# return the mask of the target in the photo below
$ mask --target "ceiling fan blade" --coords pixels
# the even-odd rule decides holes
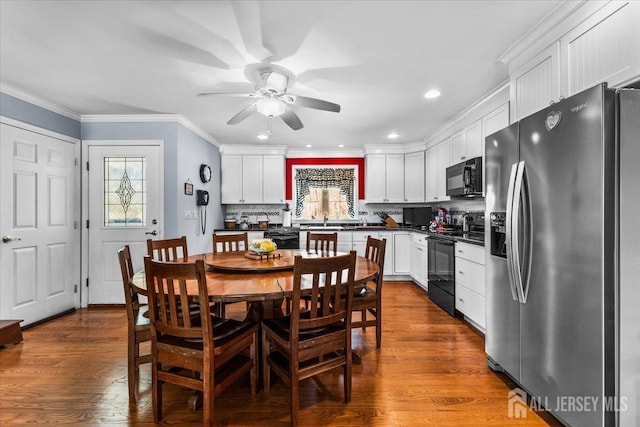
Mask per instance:
[[[229,125],[233,125],[238,123],[242,121],[247,118],[255,112],[257,111],[256,108],[256,103],[253,103],[241,111],[233,117],[226,123]]]
[[[301,96],[288,94],[294,98],[292,104],[304,107],[327,111],[336,112],[340,112],[341,108],[340,105],[319,99]]]
[[[298,130],[304,127],[297,114],[290,109],[286,109],[284,113],[280,116],[285,123],[291,128],[294,130]]]
[[[198,97],[214,95],[219,95],[233,97],[252,97],[256,95],[253,93],[236,93],[216,92],[204,92],[202,93],[198,93],[197,95]]]

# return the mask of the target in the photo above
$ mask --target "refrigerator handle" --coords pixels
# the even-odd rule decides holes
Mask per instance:
[[[506,259],[509,278],[509,283],[513,301],[520,301],[516,288],[515,269],[514,270],[513,259],[512,223],[513,211],[513,203],[515,182],[519,165],[518,163],[514,163],[511,168],[507,195],[506,216]]]
[[[520,161],[518,165],[517,170],[513,195],[513,205],[511,223],[511,232],[512,266],[514,279],[518,296],[518,300],[522,303],[526,303],[526,297],[524,293],[524,289],[522,277],[522,265],[520,255],[521,250],[520,239],[520,233],[521,205],[523,190],[523,182],[525,165],[525,161]]]
[[[530,283],[530,277],[532,262],[533,223],[532,218],[532,209],[530,193],[530,188],[527,171],[524,161],[522,164],[522,176],[521,180],[522,190],[521,195],[522,199],[522,223],[523,231],[522,235],[523,239],[522,244],[522,262],[518,271],[520,276],[522,303],[526,303],[528,295]]]

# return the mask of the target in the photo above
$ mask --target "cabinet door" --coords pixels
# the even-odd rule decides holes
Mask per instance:
[[[221,157],[221,204],[238,204],[243,203],[243,176],[242,172],[243,168],[243,160],[241,155],[225,155]]]
[[[379,239],[386,239],[385,256],[385,261],[383,275],[394,275],[394,233],[381,231],[379,234]]]
[[[269,185],[263,181],[263,170],[262,155],[244,155],[242,158],[242,185],[243,203],[263,203],[263,185]]]
[[[559,97],[559,43],[554,43],[513,73],[510,80],[510,90],[511,106],[513,109],[511,116],[518,120],[549,105],[551,100],[557,101]]]
[[[451,164],[455,164],[464,161],[466,158],[466,153],[465,132],[466,131],[462,130],[450,137],[451,151]]]
[[[283,204],[285,200],[285,163],[284,156],[278,155],[265,155],[263,158],[263,202],[268,203]]]
[[[425,168],[425,156],[424,152],[419,152],[415,153],[405,154],[404,165],[404,180],[405,202],[425,202],[425,178],[424,174]]]
[[[464,160],[470,159],[475,157],[479,157],[483,156],[484,152],[484,143],[482,132],[482,120],[478,120],[464,130],[465,136],[465,144],[466,152]]]
[[[425,202],[438,201],[438,150],[437,146],[426,151],[425,156],[426,163],[425,170]]]
[[[608,82],[609,87],[616,87],[637,79],[640,68],[640,34],[638,27],[640,20],[640,4],[636,1],[629,2],[611,2],[599,10],[562,37],[560,44],[562,62],[561,66],[563,80],[561,86],[561,93],[570,96],[604,81]]]
[[[395,233],[393,237],[394,245],[394,257],[393,274],[410,274],[410,249],[412,245],[412,240],[409,233]]]
[[[385,173],[386,169],[385,164],[385,155],[367,155],[366,160],[366,182],[365,197],[368,202],[385,202],[386,197],[385,188]]]
[[[484,138],[508,126],[509,124],[509,104],[508,102],[494,110],[482,118],[484,133]]]
[[[438,163],[437,182],[438,180],[437,189],[437,195],[439,201],[446,201],[451,199],[446,195],[446,168],[451,165],[451,150],[450,152],[451,140],[447,139],[438,145]]]
[[[385,170],[386,178],[386,202],[393,203],[403,203],[405,198],[404,195],[404,154],[394,155],[386,155],[386,166]]]

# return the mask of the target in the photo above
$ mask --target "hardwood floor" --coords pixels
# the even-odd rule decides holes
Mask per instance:
[[[362,365],[353,365],[353,402],[344,405],[341,369],[301,383],[300,404],[300,424],[307,425],[418,426],[436,425],[497,426],[517,425],[538,426],[557,422],[547,414],[528,411],[525,418],[514,419],[508,418],[508,392],[514,385],[509,379],[490,370],[486,365],[483,338],[461,319],[451,317],[430,301],[424,291],[409,282],[387,282],[385,286],[382,348],[376,351],[375,328],[353,332],[353,347],[362,357]],[[138,403],[129,407],[126,366],[126,316],[124,308],[83,309],[24,331],[24,342],[0,350],[0,425],[32,423],[87,425],[153,425],[150,387],[151,377],[149,365],[142,366]],[[246,378],[222,393],[215,403],[216,423],[232,426],[284,426],[289,424],[288,388],[277,380],[268,394],[261,390],[252,400]],[[168,384],[164,388],[163,425],[202,425],[202,409],[191,413],[186,404],[190,391]],[[237,315],[242,303],[228,308],[230,316]]]

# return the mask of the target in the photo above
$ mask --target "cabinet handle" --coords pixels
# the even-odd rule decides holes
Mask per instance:
[[[462,303],[464,303],[464,300],[461,298],[459,298],[459,301]]]
[[[461,254],[465,252],[462,250],[458,250],[458,253],[462,253]]]
[[[464,272],[462,271],[457,272],[461,275],[464,275]]]
[[[461,160],[467,159],[466,158],[466,156],[461,156]]]

